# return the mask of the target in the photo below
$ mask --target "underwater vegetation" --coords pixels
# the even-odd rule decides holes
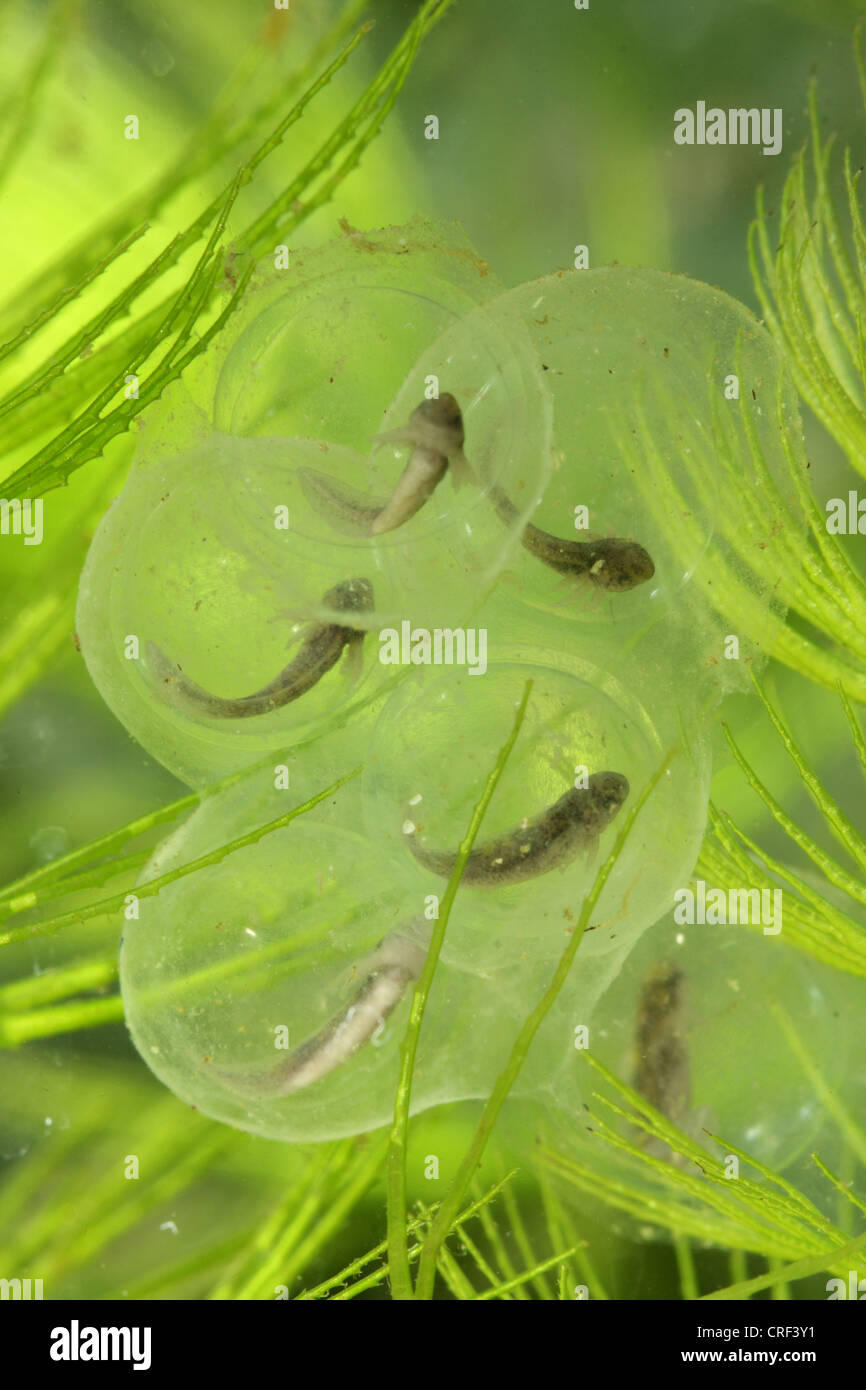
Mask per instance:
[[[371,49],[367,4],[355,2],[326,16],[273,14],[192,135],[142,87],[142,115],[122,113],[109,89],[113,145],[141,141],[150,115],[172,129],[166,157],[0,305],[0,426],[4,451],[0,740],[85,739],[73,784],[51,759],[19,809],[5,805],[0,913],[0,1046],[3,1050],[1,1275],[43,1279],[47,1297],[251,1300],[825,1297],[865,1250],[866,833],[857,819],[866,767],[866,589],[861,548],[866,511],[850,478],[864,470],[866,244],[856,152],[837,153],[810,87],[807,134],[774,204],[754,177],[755,219],[740,248],[761,312],[694,276],[572,252],[566,268],[498,276],[488,245],[447,209],[414,210],[415,157],[399,138],[380,152],[427,51],[464,22],[448,0],[381,15],[389,41]],[[59,4],[39,23],[24,5],[14,21],[33,44],[18,78],[0,174],[11,181],[35,111],[57,99],[59,64],[90,53],[77,30],[89,7]],[[142,49],[154,81],[172,70],[170,45],[150,35]],[[411,119],[435,146],[439,119]]]

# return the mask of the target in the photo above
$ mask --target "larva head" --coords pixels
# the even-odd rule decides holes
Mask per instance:
[[[595,557],[589,571],[589,577],[596,586],[611,592],[625,592],[647,582],[655,573],[654,563],[646,550],[636,542],[613,538],[592,543]]]
[[[589,801],[597,828],[599,832],[612,822],[626,800],[630,790],[629,783],[625,776],[610,770],[590,775],[588,782]]]
[[[361,576],[337,584],[323,596],[323,605],[344,612],[368,612],[373,610],[375,601],[373,587],[369,580]]]
[[[424,401],[411,413],[410,424],[414,438],[418,445],[449,457],[462,449],[464,441],[464,429],[461,409],[455,397],[449,393],[443,393],[438,398]]]
[[[645,975],[640,994],[639,1011],[642,1017],[668,1017],[682,1002],[684,993],[685,977],[681,968],[670,961],[662,961],[651,967]]]
[[[391,933],[379,942],[367,965],[370,972],[386,968],[402,970],[408,978],[417,979],[420,975],[426,959],[427,945],[432,934],[431,925],[419,917],[406,923],[403,928]]]
[[[554,811],[569,823],[582,828],[588,838],[594,839],[604,831],[617,814],[629,794],[629,783],[625,777],[615,772],[602,772],[590,775],[586,787],[572,787],[556,804]]]

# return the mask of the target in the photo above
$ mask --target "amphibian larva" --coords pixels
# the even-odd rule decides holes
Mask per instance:
[[[613,820],[628,796],[630,783],[621,774],[607,771],[590,775],[587,788],[571,789],[542,814],[509,833],[473,850],[468,859],[461,882],[467,886],[493,886],[520,883],[567,863],[581,850],[593,850],[601,834]],[[456,853],[438,852],[420,846],[413,830],[407,839],[411,852],[422,865],[438,875],[450,878],[457,858]]]
[[[344,651],[359,652],[365,635],[364,630],[340,624],[316,622],[312,624],[298,654],[268,685],[250,695],[234,698],[217,696],[188,680],[154,643],[147,643],[148,666],[160,684],[164,697],[168,702],[184,704],[214,717],[243,718],[267,713],[297,699],[313,687],[339,660]],[[374,605],[373,586],[363,577],[339,583],[324,595],[322,605],[347,614],[358,614],[371,611]]]
[[[403,443],[412,445],[410,457],[390,499],[384,503],[374,503],[365,495],[331,477],[309,469],[298,469],[298,477],[311,503],[325,514],[335,527],[351,534],[378,535],[394,529],[415,515],[430,497],[450,466],[455,488],[472,476],[463,453],[464,433],[462,415],[456,399],[450,393],[443,393],[438,398],[424,401],[414,410],[406,427],[373,437],[376,443]]]
[[[365,1044],[371,1040],[403,998],[410,984],[421,975],[427,950],[412,936],[398,931],[384,938],[366,964],[366,976],[349,1003],[319,1031],[283,1056],[277,1063],[258,1073],[233,1073],[224,1069],[213,1069],[213,1073],[241,1094],[266,1098],[290,1095],[324,1078],[346,1062]]]
[[[634,1089],[671,1122],[681,1127],[690,1107],[690,1076],[685,1034],[685,976],[680,968],[668,961],[653,966],[646,975],[639,997],[635,1033],[635,1065],[633,1081]],[[639,1143],[657,1156],[671,1156],[669,1147],[643,1132]]]
[[[521,543],[528,551],[550,568],[563,575],[585,578],[599,588],[611,592],[625,592],[647,582],[655,574],[655,566],[647,551],[636,542],[615,538],[601,538],[585,541],[561,539],[527,523],[521,534]],[[494,484],[489,487],[489,495],[500,518],[511,527],[520,517],[517,509],[500,487]]]

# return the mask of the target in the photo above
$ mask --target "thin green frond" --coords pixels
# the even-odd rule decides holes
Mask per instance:
[[[549,986],[523,1024],[506,1062],[483,1109],[476,1133],[462,1161],[448,1194],[442,1203],[424,1245],[415,1292],[417,1298],[432,1298],[436,1258],[484,1152],[501,1110],[521,1069],[537,1031],[565,983],[597,901],[644,806],[668,768],[676,750],[670,750],[634,802],[607,858],[598,871],[592,887],[586,896],[569,941],[555,970]]]
[[[857,874],[839,864],[784,810],[742,753],[726,726],[725,731],[730,749],[745,778],[786,835],[794,853],[811,860],[837,895],[851,901],[851,912],[817,889],[795,865],[784,863],[736,825],[731,816],[711,804],[708,831],[693,875],[725,891],[736,891],[746,882],[771,892],[782,882],[790,889],[783,898],[785,940],[802,950],[844,972],[866,976],[866,928],[854,913],[866,904],[862,878],[866,865],[866,842],[821,782],[790,733],[779,710],[769,698],[760,682],[754,677],[754,687],[789,758],[821,814],[823,823],[851,857],[856,867]],[[862,757],[863,736],[845,691],[839,692],[858,755]]]
[[[137,887],[136,895],[140,900],[157,895],[163,887],[210,865],[218,863],[238,849],[254,844],[267,835],[287,825],[331,796],[341,787],[360,774],[362,769],[358,767],[303,803],[262,826],[257,828],[178,868],[169,871]],[[121,892],[103,899],[19,928],[12,928],[0,934],[0,946],[38,936],[53,934],[64,927],[118,911],[125,905],[127,893]],[[39,901],[38,894],[27,894],[23,903],[19,900],[17,911],[27,910]]]
[[[840,1268],[843,1261],[849,1261],[866,1246],[866,1233],[842,1246],[830,1247],[824,1256],[797,1260],[785,1266],[778,1266],[768,1274],[703,1295],[703,1301],[723,1300],[728,1301],[749,1298],[754,1293],[785,1283],[789,1283],[822,1273],[832,1268]]]
[[[139,273],[59,349],[0,402],[14,434],[16,411],[23,410],[54,381],[71,404],[81,400],[80,375],[98,373],[99,387],[81,411],[8,476],[6,490],[17,496],[33,496],[65,483],[72,473],[103,452],[207,347],[239,304],[257,262],[269,249],[278,230],[280,241],[329,199],[357,165],[376,136],[405,83],[422,41],[450,6],[453,0],[427,0],[362,96],[296,176],[246,228],[235,232],[231,242],[244,267],[227,303],[214,319],[214,302],[222,284],[225,253],[220,240],[239,189],[246,184],[354,52],[369,26],[359,30],[245,160],[223,191]],[[68,299],[99,287],[102,272],[137,239],[138,232],[114,221],[92,240],[96,253],[63,258],[60,268],[44,273],[42,281],[55,287],[52,301],[40,299],[26,321],[13,327],[6,347],[9,357],[49,324]],[[126,354],[121,373],[117,373],[110,352],[104,362],[114,369],[106,372],[98,354],[82,364],[79,358],[125,319],[145,290],[152,290],[210,228],[210,238],[203,254],[176,294],[164,304],[159,322],[141,333],[135,324],[125,329]],[[152,188],[149,199],[134,207],[133,229],[154,217],[177,180],[167,186],[164,178]],[[143,385],[136,397],[109,406],[123,391],[124,377],[139,377]],[[219,149],[212,154],[214,167],[225,150]]]
[[[499,753],[470,819],[466,834],[459,846],[456,861],[441,902],[422,973],[415,987],[410,1015],[400,1052],[400,1070],[389,1144],[387,1173],[388,1191],[387,1209],[389,1261],[393,1297],[407,1300],[413,1297],[405,1238],[406,1220],[406,1149],[413,1073],[423,1019],[451,911],[463,873],[485,814],[517,739],[523,723],[533,684],[531,680],[526,683],[510,734]],[[455,1218],[466,1192],[467,1182],[451,1204],[450,1221]],[[437,1232],[443,1228],[438,1216],[433,1224]],[[474,1176],[474,1164],[470,1177]]]
[[[809,92],[809,142],[792,164],[779,202],[785,213],[780,240],[775,250],[771,248],[763,193],[759,191],[756,218],[749,233],[749,258],[752,277],[768,327],[788,361],[800,394],[845,452],[852,467],[862,474],[866,468],[866,377],[864,370],[863,325],[866,303],[866,239],[858,196],[859,175],[852,174],[850,152],[846,150],[841,161],[847,226],[838,210],[834,186],[833,136],[824,141],[820,133],[816,83],[812,81]],[[863,59],[859,32],[853,47],[865,106],[866,90],[862,87]]]

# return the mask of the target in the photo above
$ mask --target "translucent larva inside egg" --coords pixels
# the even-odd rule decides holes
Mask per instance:
[[[651,578],[598,603],[569,605],[568,617],[594,626],[639,628],[669,609],[708,653],[718,646],[719,625],[736,612],[740,637],[770,647],[781,617],[772,606],[782,538],[804,533],[804,515],[789,483],[791,465],[805,481],[807,468],[795,396],[773,341],[744,306],[712,287],[654,270],[612,268],[549,276],[518,286],[484,308],[486,316],[529,333],[553,406],[554,468],[538,496],[528,480],[512,479],[512,501],[533,500],[532,522],[546,534],[572,541],[593,535],[639,542],[654,562]],[[563,614],[556,573],[535,560],[526,542],[513,556],[520,597],[541,613]],[[726,663],[715,672],[717,683],[725,688],[742,668]]]
[[[586,1073],[576,1071],[576,1029],[589,1025],[606,1058],[626,1044],[645,936],[689,877],[704,833],[710,772],[708,714],[727,690],[742,687],[782,620],[773,600],[777,539],[799,525],[796,501],[777,490],[784,473],[778,419],[789,423],[793,463],[801,465],[795,406],[769,339],[741,307],[707,287],[646,271],[554,275],[504,294],[455,229],[417,227],[348,238],[291,260],[291,277],[265,273],[224,336],[148,417],[129,484],[97,532],[82,580],[77,623],[84,653],[102,695],[145,748],[194,786],[265,760],[265,771],[207,801],[155,857],[145,877],[188,863],[262,827],[292,805],[363,762],[364,777],[330,803],[164,887],[126,927],[120,969],[128,1023],[141,1054],[174,1092],[219,1120],[283,1140],[324,1139],[384,1125],[392,1112],[401,1031],[457,849],[528,681],[534,682],[524,725],[483,824],[449,924],[417,1058],[413,1107],[486,1095],[576,926],[583,901],[639,794],[666,757],[669,763],[608,878],[568,981],[533,1046],[516,1090],[574,1121],[587,1094]],[[725,1049],[729,1014],[761,1038],[759,957],[743,947],[739,987],[753,1001],[751,1014],[720,987],[715,939],[687,972],[706,992],[690,1065],[695,1082],[736,1141],[784,1164],[820,1118],[771,1052],[772,1098],[744,1097]],[[790,998],[823,1018],[818,997],[803,1000],[793,971]]]
[[[121,956],[121,979],[127,1022],[142,1057],[171,1090],[213,1117],[263,1135],[288,1139],[318,1139],[358,1131],[383,1122],[396,1077],[395,1026],[406,1014],[399,1000],[354,1054],[351,1039],[339,1064],[320,1064],[320,1077],[293,1093],[278,1071],[332,1020],[343,1021],[364,980],[379,939],[395,924],[395,904],[387,901],[372,869],[368,844],[349,832],[305,824],[281,831],[162,891],[155,903],[143,902],[140,920],[126,925]],[[222,838],[229,824],[247,823],[242,812],[224,802],[187,826],[177,855],[170,844],[159,865],[178,862]]]
[[[364,697],[383,676],[370,633],[378,624],[377,609],[390,610],[396,583],[384,565],[373,571],[369,555],[322,551],[281,523],[290,512],[292,472],[313,448],[307,441],[282,440],[279,445],[207,435],[184,455],[145,463],[132,475],[125,492],[105,516],[91,547],[80,586],[77,621],[82,650],[93,678],[107,702],[141,743],[184,780],[198,785],[308,736]]]
[[[365,823],[370,834],[387,839],[393,875],[420,893],[444,892],[448,862],[461,840],[528,680],[534,682],[525,721],[478,838],[476,874],[469,865],[455,910],[455,930],[448,943],[449,959],[473,967],[490,960],[557,959],[602,861],[611,848],[627,811],[680,735],[675,712],[636,693],[622,670],[617,673],[561,652],[509,645],[491,641],[486,669],[439,671],[434,678],[405,684],[390,699],[377,722],[364,779]],[[667,905],[674,887],[690,872],[705,820],[709,768],[703,736],[695,726],[687,755],[673,756],[668,774],[656,789],[606,885],[581,950],[582,974],[593,956],[624,951]],[[605,804],[604,777],[612,781],[614,798]],[[563,826],[559,804],[571,796]],[[685,725],[689,717],[685,703],[678,711]]]
[[[549,402],[529,334],[516,325],[506,334],[451,276],[453,263],[446,240],[430,262],[428,246],[423,278],[405,247],[376,242],[376,256],[358,260],[357,248],[343,241],[304,258],[302,280],[251,319],[228,355],[210,404],[217,427],[238,436],[306,435],[350,447],[323,452],[299,469],[293,499],[294,528],[324,550],[347,546],[373,525],[376,556],[398,573],[403,613],[444,623],[466,608],[466,599],[493,581],[508,551],[513,527],[489,526],[489,509],[469,467],[451,454],[441,481],[420,480],[417,486],[424,503],[400,520],[382,517],[399,481],[410,492],[414,447],[430,440],[417,430],[417,416],[440,400],[454,401],[467,454],[498,475],[520,459],[525,486],[541,488],[552,466]],[[471,287],[478,298],[488,299],[496,285],[487,274]]]
[[[482,266],[472,269],[463,237],[452,230],[436,248],[417,230],[360,246],[350,238],[296,258],[290,282],[272,272],[247,298],[242,315],[186,380],[148,412],[130,479],[97,531],[82,578],[77,621],[84,655],[99,691],[137,739],[177,775],[196,786],[254,762],[269,751],[303,741],[375,694],[387,675],[376,659],[375,633],[396,621],[454,624],[465,619],[506,562],[509,531],[483,530],[472,519],[485,505],[448,440],[470,437],[479,456],[522,457],[534,486],[550,470],[549,407],[528,338],[475,315],[461,338],[461,318],[497,287]],[[419,355],[447,326],[457,333],[447,352],[422,373],[415,367]],[[450,432],[428,431],[430,412],[446,412],[452,400],[458,424]]]
[[[588,1017],[584,1046],[717,1161],[724,1163],[733,1147],[790,1176],[809,1193],[817,1195],[819,1175],[808,1154],[816,1148],[831,1167],[839,1162],[846,1141],[833,1108],[849,1085],[852,1052],[845,1024],[848,980],[787,946],[782,933],[733,925],[676,925],[669,916],[645,934]],[[695,1174],[696,1167],[616,1118],[592,1093],[597,1090],[624,1104],[582,1060],[571,1035],[576,1017],[562,1002],[546,1025],[545,1037],[559,1036],[560,1062],[549,1070],[551,1107],[547,1120],[553,1149],[649,1193],[657,1191],[660,1177],[633,1160],[626,1160],[589,1130],[595,1125],[584,1106],[653,1156]],[[756,1176],[739,1158],[730,1173]],[[532,1066],[524,1083],[532,1084]]]
[[[290,1141],[321,1140],[365,1131],[387,1123],[393,1112],[399,1044],[435,917],[430,896],[393,878],[384,849],[385,836],[363,834],[359,800],[345,791],[331,805],[164,886],[155,898],[140,898],[138,916],[125,923],[120,965],[126,1021],[141,1057],[171,1090],[206,1114],[251,1132]],[[507,1057],[516,1031],[546,985],[550,964],[528,945],[521,959],[500,960],[494,927],[486,955],[469,968],[458,940],[461,924],[454,919],[428,1004],[413,1083],[413,1109],[488,1094]],[[171,872],[267,822],[286,802],[269,777],[255,776],[208,799],[155,855],[142,881]],[[315,759],[301,755],[294,772],[299,792],[314,771]],[[591,971],[584,988],[598,989]]]

